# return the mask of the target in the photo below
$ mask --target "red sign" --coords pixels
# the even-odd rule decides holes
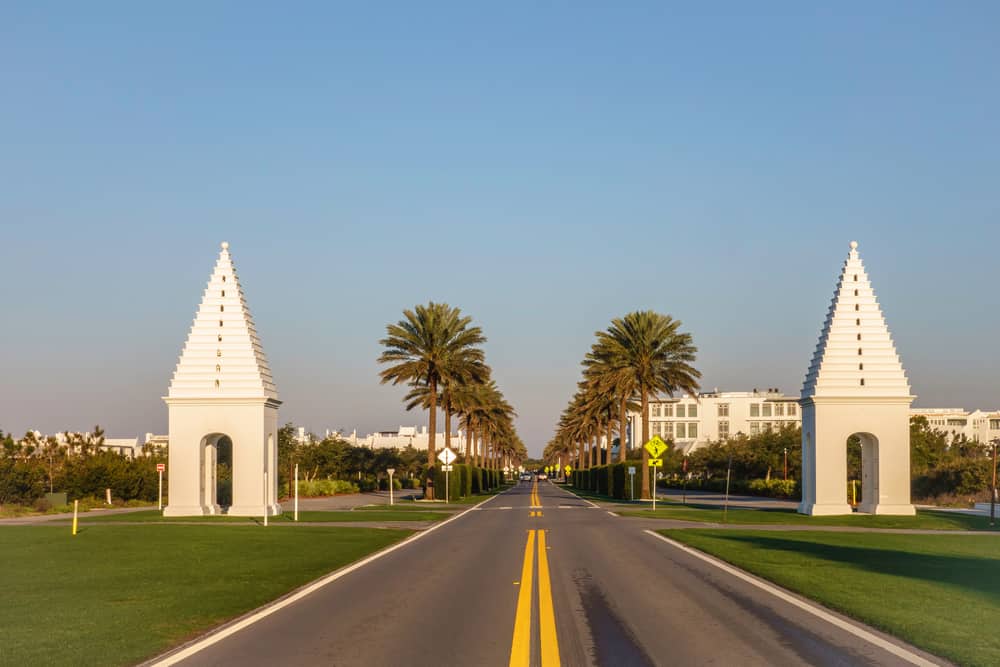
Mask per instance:
[[[165,470],[165,464],[159,462],[156,466],[156,470],[159,472],[164,472]]]

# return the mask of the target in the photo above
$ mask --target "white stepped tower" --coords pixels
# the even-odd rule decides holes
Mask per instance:
[[[802,420],[802,502],[798,511],[808,514],[824,515],[852,513],[847,498],[847,439],[856,434],[862,442],[862,497],[858,510],[875,514],[915,514],[910,497],[909,407],[914,398],[875,294],[857,250],[858,243],[852,242],[809,369],[801,392]]]
[[[216,499],[217,445],[222,438],[229,437],[232,443],[232,504],[228,511],[230,515],[248,516],[273,515],[282,512],[277,502],[277,411],[280,401],[228,250],[228,243],[224,242],[165,398],[169,413],[169,503],[164,512],[165,516],[215,515],[223,511]]]

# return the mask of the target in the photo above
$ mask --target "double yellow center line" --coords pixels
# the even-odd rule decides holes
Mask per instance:
[[[541,508],[541,503],[540,498],[538,494],[538,482],[535,477],[531,491],[531,507],[539,509]]]
[[[555,623],[548,563],[545,530],[529,530],[525,549],[509,664],[510,667],[529,667],[531,656],[531,626],[535,545],[537,536],[538,566],[539,632],[541,663],[542,667],[557,667],[561,664]]]

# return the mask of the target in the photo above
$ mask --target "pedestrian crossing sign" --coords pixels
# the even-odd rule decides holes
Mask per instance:
[[[645,448],[653,459],[659,459],[660,457],[668,448],[667,444],[662,439],[659,435],[654,435],[644,446]]]

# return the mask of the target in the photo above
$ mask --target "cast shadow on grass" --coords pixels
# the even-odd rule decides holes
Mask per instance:
[[[1000,603],[1000,578],[997,573],[1000,557],[995,558],[971,556],[921,554],[901,550],[835,545],[763,535],[740,535],[718,534],[712,538],[761,548],[805,555],[828,561],[848,564],[868,571],[961,588],[979,595],[985,595]],[[983,540],[989,544],[993,538],[970,538],[965,539]]]

